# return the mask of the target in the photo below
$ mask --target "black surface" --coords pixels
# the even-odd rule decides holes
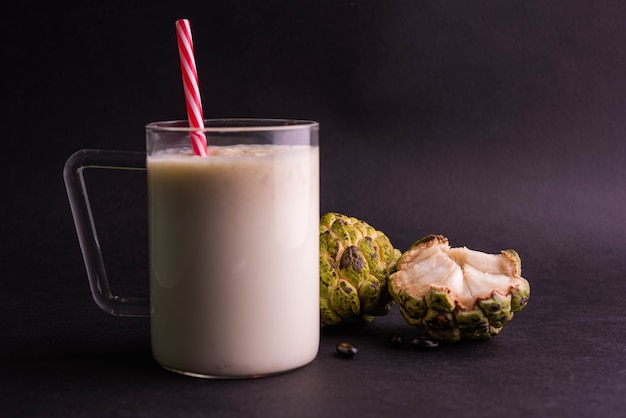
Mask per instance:
[[[332,1],[292,2],[128,2],[2,3],[2,193],[2,274],[0,290],[0,354],[4,361],[0,377],[0,408],[3,416],[512,416],[624,417],[626,378],[626,258],[623,254],[626,243],[626,6],[620,1],[469,2],[465,1]],[[205,116],[288,117],[318,119],[322,126],[322,211],[339,211],[362,218],[387,233],[397,247],[404,249],[414,240],[430,232],[446,234],[453,244],[491,252],[515,247],[523,259],[523,273],[532,285],[531,301],[496,338],[488,342],[445,345],[429,352],[388,348],[386,338],[391,331],[413,334],[396,311],[367,326],[346,326],[324,329],[318,359],[300,371],[260,380],[212,381],[183,377],[160,369],[151,359],[148,320],[110,317],[92,303],[61,176],[64,161],[77,148],[144,149],[143,125],[150,121],[185,117],[173,22],[182,16],[192,19]],[[147,282],[144,178],[93,179],[100,186],[98,216],[110,275],[121,291],[142,290]],[[344,339],[360,347],[352,360],[336,358],[335,345]]]

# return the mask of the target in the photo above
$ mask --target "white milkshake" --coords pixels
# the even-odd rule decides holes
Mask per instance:
[[[182,152],[151,155],[147,161],[150,215],[152,342],[155,359],[164,367],[189,374],[229,377],[257,376],[280,372],[306,365],[316,357],[319,343],[319,147],[313,146],[262,145],[209,147],[210,156],[205,158]]]

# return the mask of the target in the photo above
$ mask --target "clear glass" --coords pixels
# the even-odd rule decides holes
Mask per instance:
[[[190,144],[190,129],[185,121],[159,122],[146,125],[147,155],[82,150],[69,159],[65,172],[67,188],[94,298],[103,309],[117,315],[150,315],[153,353],[156,360],[167,369],[194,376],[221,378],[258,377],[287,371],[309,364],[317,354],[319,346],[319,156],[318,123],[311,121],[239,119],[206,120],[204,131],[209,145],[209,157],[193,156]],[[150,300],[125,298],[112,295],[109,288],[81,171],[89,167],[140,169],[146,164],[148,180],[150,251]]]
[[[141,152],[98,150],[85,149],[76,152],[67,161],[64,168],[64,179],[76,229],[88,277],[92,295],[98,306],[110,314],[122,316],[150,316],[150,301],[146,298],[130,298],[112,294],[99,242],[95,221],[92,214],[89,198],[84,176],[86,169],[146,170],[146,154]]]

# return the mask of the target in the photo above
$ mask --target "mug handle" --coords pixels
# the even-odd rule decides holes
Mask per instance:
[[[93,169],[146,170],[146,154],[142,152],[100,150],[84,149],[76,152],[66,162],[64,168],[64,179],[76,230],[86,269],[93,298],[99,307],[110,314],[120,316],[146,317],[150,315],[150,298],[129,298],[113,295],[110,288],[96,230],[83,173],[84,169]]]

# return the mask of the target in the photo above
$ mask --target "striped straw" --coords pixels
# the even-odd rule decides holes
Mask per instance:
[[[193,45],[189,20],[185,19],[176,20],[176,29],[181,68],[185,97],[187,111],[190,128],[204,129],[203,114],[198,84],[198,79],[195,62]],[[191,131],[190,134],[193,150],[196,155],[203,156],[207,156],[207,145],[205,133],[201,131]]]

